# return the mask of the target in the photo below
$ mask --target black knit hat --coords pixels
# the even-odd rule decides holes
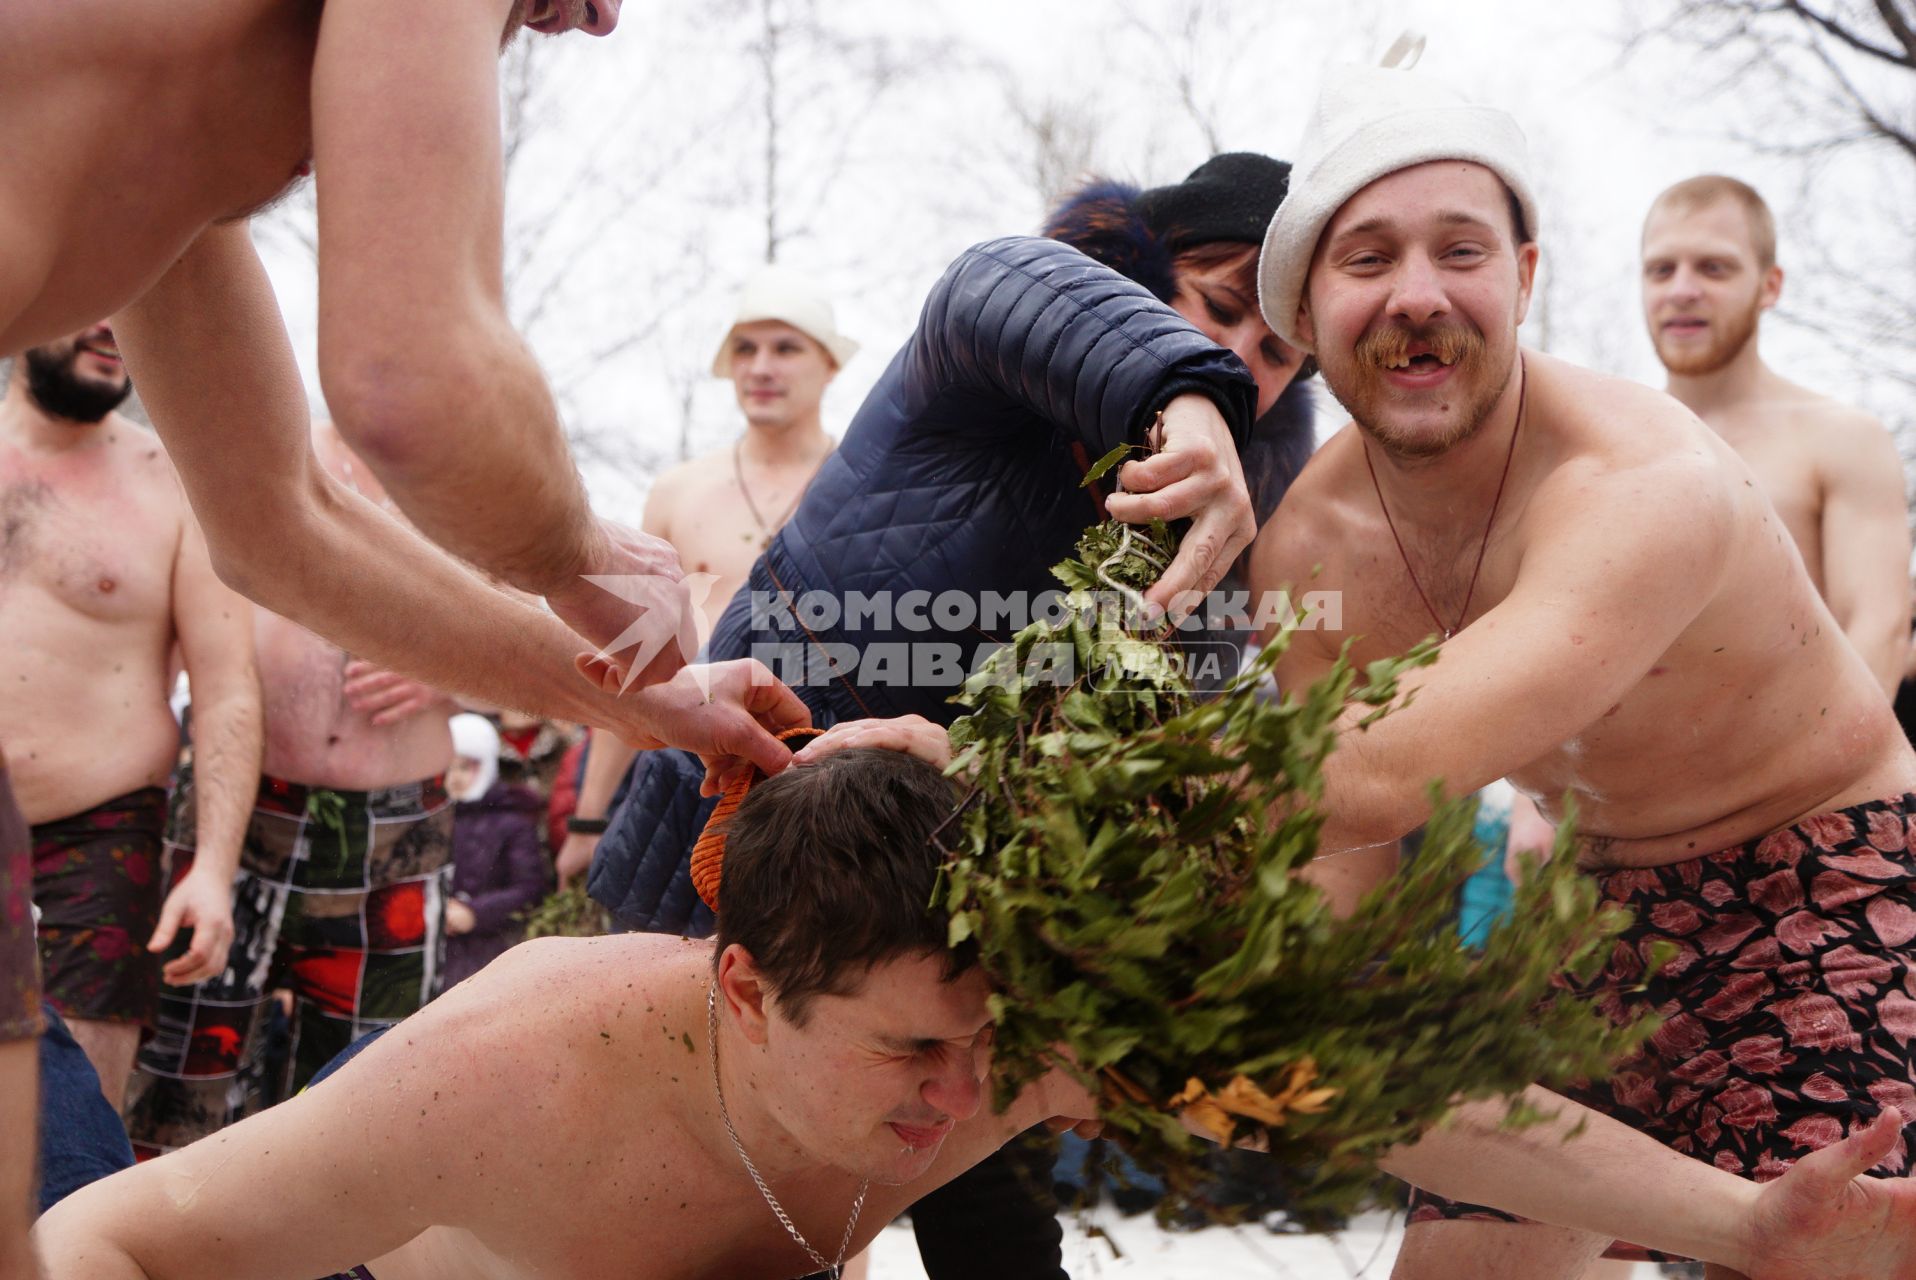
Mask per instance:
[[[1291,165],[1256,153],[1234,152],[1216,155],[1193,170],[1183,182],[1146,190],[1137,200],[1143,217],[1174,255],[1197,245],[1221,241],[1261,245],[1267,228],[1286,193]]]
[[[1175,275],[1172,258],[1190,248],[1218,241],[1260,245],[1267,227],[1287,189],[1290,164],[1257,154],[1240,152],[1217,155],[1194,170],[1183,182],[1142,191],[1130,184],[1097,178],[1065,198],[1046,220],[1042,234],[1066,242],[1144,286],[1166,302],[1174,295]]]

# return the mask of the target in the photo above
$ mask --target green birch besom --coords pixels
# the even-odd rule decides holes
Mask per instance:
[[[1216,700],[1196,701],[1169,643],[1128,628],[1113,599],[1133,601],[1170,560],[1175,538],[1161,522],[1146,529],[1109,522],[1091,528],[1056,574],[1067,589],[1068,616],[1032,623],[973,677],[957,700],[970,711],[952,727],[953,773],[969,781],[964,807],[937,835],[947,860],[937,893],[950,914],[950,945],[975,944],[992,984],[1000,1101],[1054,1064],[1061,1045],[1102,1100],[1106,1132],[1189,1197],[1213,1146],[1187,1131],[1186,1119],[1219,1141],[1264,1146],[1281,1164],[1299,1208],[1346,1212],[1372,1198],[1380,1155],[1440,1121],[1452,1102],[1600,1076],[1653,1028],[1615,1026],[1574,989],[1597,972],[1628,917],[1621,907],[1599,907],[1593,883],[1575,870],[1567,841],[1517,889],[1514,910],[1477,950],[1460,943],[1455,923],[1459,888],[1487,857],[1472,837],[1473,798],[1439,803],[1418,855],[1346,920],[1333,920],[1320,893],[1296,875],[1318,853],[1323,770],[1345,708],[1362,707],[1365,726],[1397,706],[1401,675],[1436,659],[1433,642],[1356,672],[1343,658],[1323,681],[1277,700],[1257,688],[1289,638],[1281,633]]]

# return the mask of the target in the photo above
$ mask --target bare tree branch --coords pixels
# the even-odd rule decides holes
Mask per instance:
[[[1873,43],[1829,16],[1819,13],[1800,0],[1784,0],[1783,11],[1792,13],[1856,50],[1878,59],[1908,68],[1916,69],[1916,63],[1907,51],[1901,52]],[[1879,0],[1878,9],[1894,15],[1894,6],[1886,0]]]

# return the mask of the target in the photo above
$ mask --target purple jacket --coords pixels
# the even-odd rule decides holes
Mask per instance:
[[[477,919],[472,933],[448,938],[442,988],[449,988],[481,968],[523,938],[523,924],[514,918],[541,899],[550,887],[551,867],[539,847],[539,828],[545,805],[530,788],[497,783],[479,800],[456,804],[453,829],[453,894],[467,902]]]

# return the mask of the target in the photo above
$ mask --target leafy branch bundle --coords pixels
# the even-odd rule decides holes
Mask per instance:
[[[525,937],[529,939],[552,936],[569,937],[595,937],[607,933],[605,911],[587,893],[584,876],[576,878],[567,886],[547,895],[519,915],[525,925]]]
[[[1485,858],[1471,837],[1472,798],[1439,804],[1418,857],[1341,922],[1332,918],[1319,891],[1296,876],[1318,851],[1322,770],[1348,706],[1370,723],[1393,708],[1402,674],[1436,658],[1430,643],[1357,674],[1343,658],[1322,682],[1277,701],[1257,688],[1289,637],[1280,635],[1217,700],[1196,702],[1168,643],[1130,629],[1109,603],[1155,581],[1175,543],[1162,523],[1145,531],[1108,522],[1088,530],[1074,559],[1053,570],[1069,590],[1069,616],[1028,626],[969,681],[958,700],[971,711],[951,728],[955,771],[973,779],[962,814],[942,832],[951,945],[973,939],[993,984],[1000,1086],[1005,1096],[1044,1071],[1062,1044],[1102,1096],[1107,1130],[1187,1195],[1201,1178],[1208,1144],[1190,1136],[1179,1113],[1221,1141],[1265,1146],[1284,1165],[1300,1207],[1348,1211],[1367,1199],[1380,1153],[1436,1124],[1455,1099],[1517,1094],[1527,1085],[1600,1076],[1650,1028],[1618,1028],[1566,987],[1599,968],[1628,913],[1598,907],[1593,886],[1576,872],[1566,846],[1518,889],[1515,911],[1476,952],[1459,943],[1454,921],[1459,886]]]

